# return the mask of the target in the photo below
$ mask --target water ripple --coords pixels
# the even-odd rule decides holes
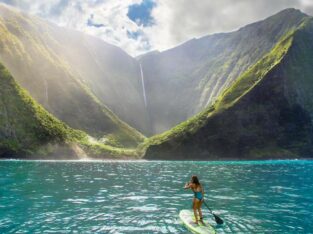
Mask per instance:
[[[203,208],[205,218],[216,228],[218,233],[310,233],[312,225],[313,201],[312,197],[313,191],[313,163],[309,161],[282,161],[248,162],[138,162],[125,161],[117,162],[68,161],[64,162],[18,161],[0,161],[0,233],[188,233],[178,218],[178,214],[181,209],[191,209],[192,192],[181,189],[192,174],[198,174],[205,188],[207,204],[225,221],[225,225],[217,226],[209,211]]]

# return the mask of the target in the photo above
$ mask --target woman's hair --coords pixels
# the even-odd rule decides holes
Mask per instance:
[[[198,177],[195,175],[193,175],[191,179],[191,182],[197,185],[201,185],[200,184]]]

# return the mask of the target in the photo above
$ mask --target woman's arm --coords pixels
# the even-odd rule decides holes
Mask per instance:
[[[190,183],[187,182],[184,187],[184,189],[186,189],[193,188],[193,184],[189,182]]]

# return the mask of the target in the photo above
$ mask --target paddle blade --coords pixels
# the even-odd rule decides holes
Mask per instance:
[[[221,225],[222,224],[224,223],[222,219],[215,214],[213,214],[215,219],[216,223]]]

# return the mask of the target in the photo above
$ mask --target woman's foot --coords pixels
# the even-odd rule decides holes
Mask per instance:
[[[191,221],[190,224],[193,225],[194,224],[195,225],[199,225],[198,221]]]

